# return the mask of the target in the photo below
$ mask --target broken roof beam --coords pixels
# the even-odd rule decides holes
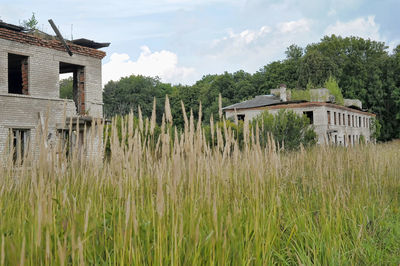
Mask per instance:
[[[69,47],[62,36],[60,32],[54,23],[52,19],[50,19],[48,20],[51,26],[59,39],[63,45],[66,49],[69,55],[72,56],[73,54]]]

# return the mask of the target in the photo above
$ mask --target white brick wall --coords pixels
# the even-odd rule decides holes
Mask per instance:
[[[76,116],[75,103],[70,100],[64,100],[59,98],[59,63],[62,62],[84,66],[85,68],[85,98],[86,110],[88,115],[96,118],[102,118],[103,114],[101,77],[101,60],[96,58],[75,54],[71,57],[65,52],[38,46],[22,44],[21,43],[0,39],[0,157],[5,148],[9,128],[27,128],[31,129],[31,143],[33,148],[36,135],[35,129],[39,122],[39,118],[38,113],[46,114],[48,111],[49,119],[49,133],[52,133],[50,138],[55,138],[57,126],[62,124],[65,112],[67,117]],[[8,53],[24,55],[29,57],[29,71],[28,84],[29,96],[8,94]]]

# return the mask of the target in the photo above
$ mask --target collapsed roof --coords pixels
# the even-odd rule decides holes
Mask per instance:
[[[56,38],[56,37],[43,32],[38,30],[33,31],[25,28],[24,27],[6,23],[0,20],[0,28],[3,28],[17,32],[22,32],[28,34],[40,35],[44,38],[46,39],[51,38]],[[79,38],[81,39],[77,39],[70,41],[66,40],[67,43],[71,43],[77,45],[94,49],[98,49],[102,48],[107,47],[111,44],[109,43],[103,43],[97,42],[83,38]]]
[[[273,95],[259,95],[252,99],[238,103],[222,108],[225,110],[244,109],[251,108],[267,106],[272,104],[281,103],[281,101],[280,97]]]

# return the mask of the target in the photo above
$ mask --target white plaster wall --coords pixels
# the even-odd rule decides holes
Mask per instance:
[[[371,116],[353,111],[325,106],[313,106],[315,107],[288,108],[298,114],[304,114],[302,112],[313,111],[313,123],[314,129],[317,135],[317,144],[324,144],[328,143],[328,137],[327,133],[333,131],[337,131],[332,133],[330,141],[332,144],[343,145],[347,146],[357,144],[362,134],[367,142],[371,142],[370,122]],[[245,115],[245,120],[251,120],[264,111],[259,109],[255,109],[251,110],[240,110],[236,111],[226,110],[225,114],[227,119],[234,119],[236,114],[239,115]],[[352,118],[353,115],[358,122],[361,116],[361,127],[357,124],[348,126],[348,114]],[[339,113],[343,118],[343,114],[345,114],[345,122],[341,117],[341,122],[340,126],[338,117]],[[267,110],[272,114],[276,114],[280,109]],[[328,125],[328,111],[330,111],[331,123]],[[335,112],[337,117],[336,126],[334,122],[334,116]],[[349,144],[348,138],[349,134],[351,137],[351,141]],[[363,123],[363,119],[366,119],[366,124]],[[336,135],[337,143],[334,143]],[[347,141],[343,141],[345,137]],[[353,135],[355,140],[353,142]]]

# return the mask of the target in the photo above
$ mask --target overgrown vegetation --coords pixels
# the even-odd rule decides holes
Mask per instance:
[[[73,147],[67,155],[61,146],[44,145],[48,135],[46,131],[34,141],[40,144],[36,161],[29,152],[21,167],[13,167],[12,155],[3,154],[0,158],[0,265],[26,264],[30,265],[101,264],[151,265],[156,264],[174,265],[245,264],[265,265],[274,264],[361,265],[398,265],[400,261],[400,193],[400,142],[375,145],[362,145],[349,149],[340,147],[316,146],[293,152],[282,152],[270,136],[262,144],[256,136],[261,135],[257,126],[253,132],[244,124],[242,134],[236,134],[222,123],[223,130],[212,121],[208,125],[215,134],[216,145],[208,145],[201,122],[196,122],[193,113],[184,116],[184,128],[181,134],[177,134],[171,116],[171,112],[167,111],[157,134],[155,112],[151,119],[134,118],[132,113],[126,118],[114,119],[106,134],[110,134],[110,157],[104,161],[100,157],[86,158],[79,147]],[[98,122],[90,133],[103,132],[103,125]],[[98,149],[106,149],[105,145],[89,142],[89,147],[96,144]],[[243,139],[243,148],[239,149],[239,141],[236,135]],[[150,136],[142,138],[142,131]],[[116,124],[121,123],[120,133]]]
[[[286,60],[272,62],[262,67],[254,74],[238,71],[234,73],[225,73],[218,75],[207,75],[191,86],[165,84],[154,78],[135,76],[123,78],[119,81],[112,81],[105,85],[104,92],[105,114],[110,117],[117,114],[122,115],[129,113],[131,109],[136,110],[138,105],[142,106],[143,113],[147,118],[151,116],[153,96],[158,99],[158,111],[163,105],[163,100],[166,93],[170,97],[174,122],[179,128],[183,128],[184,123],[180,103],[185,102],[187,108],[186,112],[192,110],[197,117],[199,103],[202,103],[204,120],[207,122],[211,116],[218,117],[218,96],[221,92],[223,107],[259,95],[269,94],[271,89],[276,88],[284,82],[292,91],[292,98],[303,99],[313,98],[307,91],[311,88],[329,87],[335,96],[337,102],[341,103],[343,98],[356,98],[362,101],[363,107],[376,114],[379,121],[382,126],[380,140],[388,140],[400,137],[400,45],[392,51],[388,51],[387,46],[382,42],[353,37],[344,38],[333,35],[324,37],[320,42],[311,44],[304,49],[295,45],[288,47],[286,51]],[[161,112],[158,112],[157,122],[161,121]],[[337,85],[333,82],[335,78]]]
[[[344,99],[340,88],[339,87],[337,82],[336,79],[331,76],[330,76],[326,82],[324,83],[324,87],[328,89],[330,94],[335,97],[335,102],[340,105],[343,105],[344,103]]]
[[[32,17],[27,20],[23,20],[22,24],[20,25],[29,30],[37,30],[37,29],[38,22],[35,16],[35,14],[36,13],[32,12]]]
[[[266,111],[261,114],[252,121],[253,128],[259,127],[258,132],[259,130],[259,139],[261,146],[267,145],[268,139],[272,137],[279,146],[289,150],[299,149],[301,147],[308,147],[315,144],[317,136],[309,120],[305,115],[301,116],[296,114],[294,111],[282,109],[275,116]]]
[[[276,149],[287,150],[297,150],[303,147],[309,147],[316,144],[317,136],[308,118],[304,115],[298,115],[294,111],[281,109],[275,116],[267,111],[265,111],[249,123],[249,122],[226,120],[222,117],[217,119],[214,124],[213,117],[210,122],[213,125],[207,124],[197,123],[197,127],[202,127],[204,135],[204,141],[211,147],[217,146],[218,142],[217,135],[221,134],[221,141],[225,147],[227,140],[226,138],[230,133],[237,142],[241,150],[244,146],[244,133],[247,129],[249,136],[259,142],[261,146],[265,146],[272,137],[275,141]],[[172,120],[171,116],[169,120],[163,115],[161,127],[156,121],[156,112],[154,112],[150,121],[153,121],[151,127],[145,128],[144,124],[147,122],[142,119],[142,112],[139,106],[139,117],[135,117],[132,111],[129,115],[123,116],[115,116],[114,119],[118,140],[122,143],[128,144],[129,135],[126,131],[130,124],[134,130],[138,130],[141,139],[154,148],[162,131],[168,130],[173,138],[182,134],[182,130],[174,128],[172,123],[165,123]],[[108,125],[105,129],[107,132],[105,141],[106,145],[106,155],[109,156],[111,152],[111,140],[112,136],[111,132],[112,126]],[[184,120],[188,120],[183,103],[182,106]],[[155,99],[152,106],[157,106]],[[193,111],[189,114],[194,119]],[[168,105],[167,109],[171,108]]]

